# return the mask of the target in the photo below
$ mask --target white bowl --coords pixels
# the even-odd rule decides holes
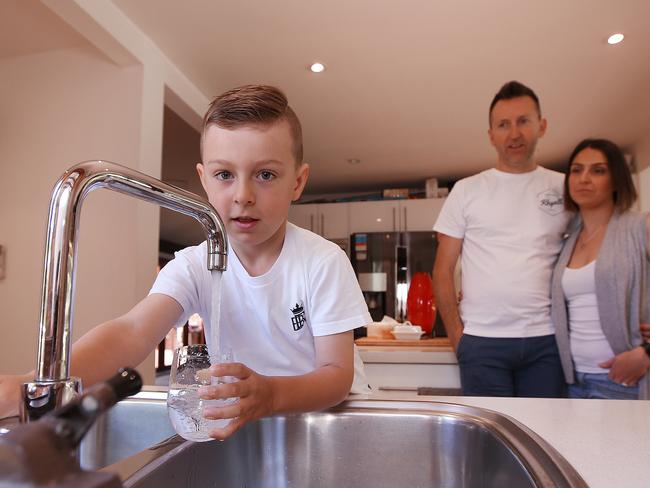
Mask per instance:
[[[400,325],[396,325],[393,330],[395,332],[402,333],[406,332],[407,333],[416,333],[416,332],[421,334],[423,332],[421,326],[416,326],[408,324],[404,324]]]
[[[396,340],[419,340],[423,333],[422,331],[407,331],[401,332],[393,330],[392,333]]]

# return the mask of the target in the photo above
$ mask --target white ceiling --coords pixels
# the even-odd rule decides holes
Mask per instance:
[[[43,5],[37,0],[0,0],[0,58],[32,54],[57,49],[69,48],[88,43],[85,39],[73,29],[66,24],[54,13]]]
[[[426,177],[454,179],[491,166],[496,158],[487,138],[487,109],[493,95],[504,82],[515,78],[531,86],[540,96],[543,111],[549,122],[549,132],[538,148],[540,161],[551,166],[561,163],[580,138],[605,135],[632,150],[636,140],[650,132],[650,3],[646,0],[548,0],[542,3],[517,0],[417,0],[241,1],[113,0],[209,98],[231,87],[248,83],[271,83],[283,88],[304,123],[306,161],[312,164],[310,193],[362,190],[401,185],[421,185]],[[605,42],[609,34],[621,31],[628,37],[621,45],[610,46]],[[318,76],[306,69],[315,59],[326,63],[328,70]],[[353,167],[345,160],[358,157],[363,162]]]
[[[304,123],[305,159],[312,165],[308,194],[373,190],[389,186],[419,186],[428,176],[450,181],[493,165],[495,156],[487,138],[487,109],[492,96],[504,82],[516,78],[537,90],[550,129],[538,149],[541,164],[560,166],[575,143],[586,136],[610,137],[633,153],[635,142],[650,132],[650,28],[650,3],[646,0],[548,0],[544,2],[524,2],[520,0],[403,0],[255,1],[175,0],[112,0],[209,99],[233,86],[249,83],[271,83],[283,88]],[[37,0],[1,0],[0,5],[0,57],[70,47],[86,41]],[[608,46],[606,36],[617,31],[627,34],[621,45]],[[318,76],[307,69],[314,59],[324,62],[329,69]],[[359,158],[362,164],[348,165],[349,158]]]

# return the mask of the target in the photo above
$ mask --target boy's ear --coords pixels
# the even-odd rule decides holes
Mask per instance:
[[[206,185],[204,179],[205,178],[204,171],[204,167],[202,163],[197,163],[196,165],[196,169],[203,188],[207,195],[207,190]]]
[[[302,194],[308,179],[310,169],[308,163],[302,163],[298,169],[296,173],[296,180],[293,192],[292,201],[298,200]]]

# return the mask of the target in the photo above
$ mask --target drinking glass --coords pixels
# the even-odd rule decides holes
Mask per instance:
[[[203,413],[205,406],[223,406],[236,401],[234,398],[214,400],[204,400],[199,397],[198,389],[202,386],[229,382],[233,379],[229,377],[215,377],[211,375],[209,369],[211,365],[221,362],[232,362],[232,355],[229,350],[220,355],[210,355],[206,345],[181,346],[175,349],[170,375],[169,388],[167,399],[168,413],[172,424],[176,432],[185,439],[200,442],[212,440],[209,434],[210,429],[226,427],[231,419],[222,419],[212,420],[204,418]]]

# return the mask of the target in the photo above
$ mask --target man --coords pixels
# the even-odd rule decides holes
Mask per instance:
[[[538,98],[532,90],[518,82],[512,81],[505,84],[494,97],[489,110],[489,138],[497,153],[497,166],[457,182],[449,196],[434,227],[439,234],[439,243],[433,275],[437,304],[460,366],[462,391],[466,395],[545,397],[563,397],[565,387],[550,314],[550,282],[553,265],[560,250],[568,216],[563,209],[563,175],[538,166],[533,158],[537,142],[545,134],[547,123],[542,116]],[[460,255],[462,268],[461,301],[457,303],[453,278],[454,268]]]

